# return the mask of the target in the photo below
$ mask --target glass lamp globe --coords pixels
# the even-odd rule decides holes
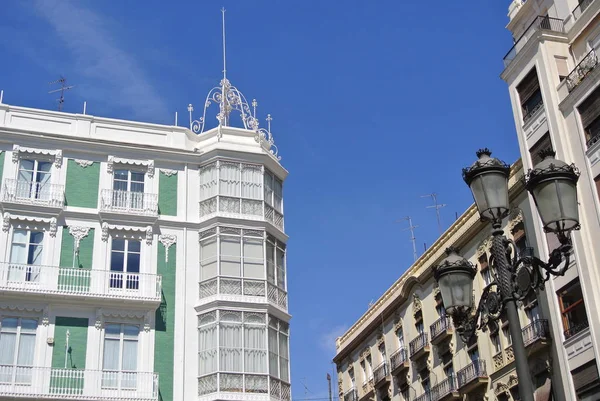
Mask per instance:
[[[433,267],[433,271],[434,277],[438,284],[444,305],[447,313],[451,316],[458,312],[464,312],[473,309],[473,300],[472,296],[473,290],[473,282],[476,272],[476,268],[468,261],[459,255],[456,248],[451,247],[446,250],[447,257],[438,265]]]

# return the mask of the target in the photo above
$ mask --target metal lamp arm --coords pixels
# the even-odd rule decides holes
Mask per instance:
[[[488,302],[493,296],[495,304],[499,299],[499,295],[496,291],[492,292],[491,291],[493,287],[497,287],[497,282],[494,281],[488,285],[483,289],[479,304],[474,314],[471,313],[472,309],[458,311],[452,315],[453,322],[457,332],[466,345],[473,337],[478,329],[482,329],[487,323],[489,319],[495,320],[500,316],[490,312]],[[502,304],[497,306],[501,311]]]

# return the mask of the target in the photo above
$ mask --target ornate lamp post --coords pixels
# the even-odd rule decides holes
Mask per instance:
[[[509,213],[508,183],[510,167],[500,160],[491,157],[489,149],[482,149],[477,152],[478,160],[470,167],[463,169],[463,178],[471,190],[482,221],[491,221],[493,229],[493,238],[490,263],[495,269],[493,282],[484,288],[479,305],[475,308],[472,296],[473,282],[476,272],[475,266],[459,255],[456,248],[446,249],[447,256],[440,265],[433,267],[434,276],[438,284],[447,313],[452,317],[456,329],[463,341],[468,342],[475,334],[476,330],[483,328],[489,321],[498,320],[504,311],[508,319],[519,379],[519,393],[524,401],[533,401],[533,388],[516,305],[516,301],[524,299],[531,291],[544,288],[545,282],[553,275],[564,275],[569,265],[571,250],[570,231],[579,229],[579,222],[576,186],[579,175],[577,168],[554,158],[555,153],[551,151],[540,152],[543,160],[526,174],[526,188],[532,195],[546,232],[551,232],[557,235],[561,245],[551,253],[547,263],[535,257],[517,255],[515,243],[504,236],[502,229],[502,221]]]

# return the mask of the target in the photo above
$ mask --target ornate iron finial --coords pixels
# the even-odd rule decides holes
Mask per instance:
[[[256,111],[258,104],[257,100],[255,99],[252,100],[253,112],[253,117],[256,118]]]
[[[476,153],[476,155],[479,159],[480,158],[484,155],[491,156],[492,152],[487,148],[480,148]]]

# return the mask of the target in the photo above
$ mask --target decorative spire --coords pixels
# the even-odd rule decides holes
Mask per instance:
[[[230,118],[232,111],[239,112],[242,123],[244,129],[254,131],[256,141],[265,145],[268,150],[279,160],[278,151],[271,133],[270,124],[272,119],[270,114],[268,114],[267,121],[267,129],[259,128],[259,121],[256,115],[256,111],[258,104],[255,98],[252,101],[251,106],[242,93],[234,86],[230,82],[227,78],[226,69],[226,43],[225,20],[225,9],[222,7],[222,38],[223,60],[223,76],[218,86],[211,89],[208,94],[205,101],[202,117],[196,120],[192,119],[193,106],[190,104],[187,109],[190,114],[190,129],[195,133],[199,134],[203,133],[206,127],[206,117],[207,109],[214,103],[219,104],[219,112],[216,117],[219,127],[223,127],[230,126]]]

